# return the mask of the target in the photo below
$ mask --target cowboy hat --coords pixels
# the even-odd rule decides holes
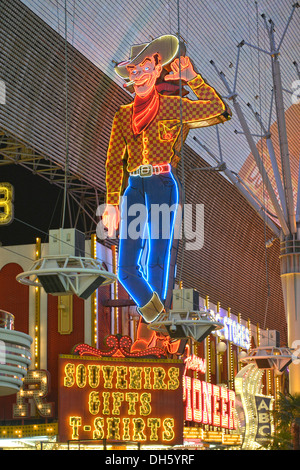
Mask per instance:
[[[121,62],[117,64],[114,68],[116,72],[121,78],[125,79],[129,79],[129,73],[126,67],[131,64],[138,64],[143,61],[143,59],[156,53],[160,55],[162,67],[168,64],[174,59],[178,52],[179,44],[178,38],[173,35],[164,35],[152,40],[151,42],[137,45],[132,45],[130,53],[130,58],[126,61]]]

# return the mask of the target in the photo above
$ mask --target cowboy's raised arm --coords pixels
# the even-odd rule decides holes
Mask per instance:
[[[231,110],[214,89],[204,81],[200,74],[197,74],[194,70],[189,58],[187,57],[181,57],[181,73],[179,71],[179,61],[177,58],[172,65],[173,74],[167,75],[164,80],[178,80],[180,73],[182,79],[186,81],[188,85],[193,91],[199,100],[192,100],[185,98],[182,101],[182,116],[183,122],[187,123],[189,127],[193,128],[210,126],[230,119],[231,115]]]

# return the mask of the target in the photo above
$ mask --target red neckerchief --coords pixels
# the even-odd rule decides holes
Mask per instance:
[[[133,107],[132,126],[134,134],[137,135],[141,133],[153,120],[157,114],[159,107],[159,94],[165,95],[169,95],[174,96],[179,95],[179,85],[167,82],[161,82],[154,87],[150,94],[146,98],[142,98],[136,95],[134,99]],[[182,88],[182,96],[188,95],[188,91]]]
[[[153,89],[146,98],[142,98],[136,95],[134,99],[133,107],[132,124],[133,131],[135,135],[140,134],[153,120],[157,114],[159,107],[159,94],[154,86]]]

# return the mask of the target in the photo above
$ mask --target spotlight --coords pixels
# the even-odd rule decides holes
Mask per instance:
[[[241,358],[240,357],[240,361],[244,363],[255,363],[259,369],[273,369],[278,375],[282,374],[292,361],[292,353],[290,349],[285,347],[263,346],[251,350],[248,355]]]

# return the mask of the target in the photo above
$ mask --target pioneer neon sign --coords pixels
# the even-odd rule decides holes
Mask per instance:
[[[77,359],[70,355],[68,359],[60,359],[60,406],[59,410],[60,440],[64,442],[71,439],[93,439],[100,440],[105,439],[142,442],[147,443],[178,444],[182,442],[183,428],[183,409],[177,405],[182,399],[182,382],[180,378],[183,371],[183,364],[165,361],[137,363],[121,358],[117,360],[83,358]]]
[[[185,413],[184,419],[191,422],[219,427],[227,429],[236,429],[235,406],[235,392],[224,387],[222,387],[201,381],[184,375],[183,382]]]

